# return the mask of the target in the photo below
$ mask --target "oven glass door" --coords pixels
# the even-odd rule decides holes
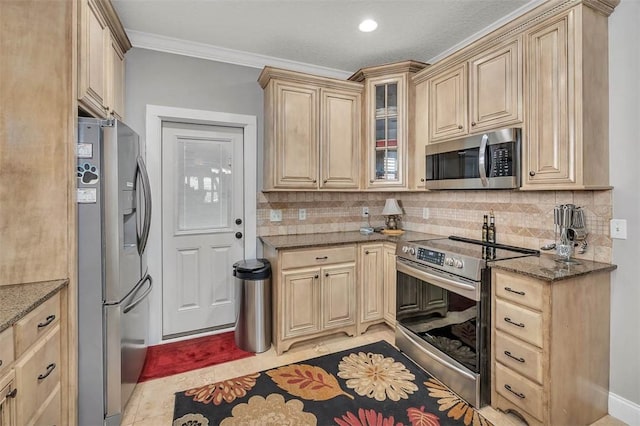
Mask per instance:
[[[474,372],[480,373],[480,360],[481,326],[478,316],[480,309],[480,302],[463,296],[415,277],[402,272],[397,272],[396,315],[398,322],[415,335]]]

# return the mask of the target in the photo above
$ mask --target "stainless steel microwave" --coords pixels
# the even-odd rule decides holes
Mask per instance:
[[[427,145],[425,149],[426,155],[426,189],[511,189],[520,188],[521,128],[507,128],[491,132],[475,135],[460,139]]]

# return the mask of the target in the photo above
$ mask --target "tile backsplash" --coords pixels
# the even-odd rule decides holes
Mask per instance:
[[[257,206],[258,236],[353,231],[367,225],[367,218],[362,216],[362,207],[369,207],[371,226],[384,226],[384,217],[381,213],[387,198],[396,198],[404,212],[399,226],[403,229],[443,235],[457,235],[471,238],[480,239],[483,216],[492,209],[495,215],[497,242],[501,243],[536,249],[554,240],[553,211],[555,205],[572,203],[584,209],[588,234],[588,245],[586,253],[574,257],[605,262],[611,262],[611,240],[609,236],[609,222],[612,217],[612,190],[596,191],[482,191],[381,192],[280,192],[258,193]],[[270,222],[270,209],[282,209],[282,222]],[[299,220],[299,209],[306,209],[306,220]]]

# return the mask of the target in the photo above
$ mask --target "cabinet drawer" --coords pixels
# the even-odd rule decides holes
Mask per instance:
[[[497,270],[495,283],[496,287],[496,295],[504,299],[509,300],[540,311],[543,311],[543,292],[544,284],[529,278],[503,273]]]
[[[496,299],[495,326],[496,328],[537,346],[542,348],[542,337],[543,333],[542,314],[498,299]]]
[[[20,357],[34,342],[58,324],[60,315],[60,298],[59,293],[57,293],[28,314],[14,325],[15,329],[15,352],[16,358]]]
[[[39,407],[39,413],[29,424],[29,426],[41,426],[62,425],[61,416],[61,407],[60,386],[57,386],[54,392],[46,402],[44,406]]]
[[[539,383],[542,383],[542,352],[539,348],[532,346],[499,331],[496,331],[495,352],[495,357],[497,361],[507,366],[516,372],[525,376]]]
[[[517,406],[538,419],[542,419],[543,399],[543,390],[541,386],[515,373],[511,370],[499,364],[496,364],[496,391]]]
[[[17,398],[17,416],[18,424],[27,424],[30,419],[47,400],[59,385],[60,379],[60,327],[56,325],[46,336],[44,336],[20,359],[15,363],[16,387],[24,397]]]
[[[355,261],[356,257],[356,248],[352,245],[343,246],[320,249],[307,250],[285,251],[282,254],[281,269],[286,269],[310,266],[320,266],[326,264],[349,262]]]
[[[8,368],[14,360],[14,337],[12,328],[8,328],[0,334],[0,375],[2,375]]]

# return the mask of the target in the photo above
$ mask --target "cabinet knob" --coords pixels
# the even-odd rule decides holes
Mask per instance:
[[[325,277],[329,277],[330,274],[329,273],[325,273]]]
[[[476,126],[476,124],[477,123],[473,122],[472,121],[471,126]]]
[[[464,126],[460,125],[459,124],[458,129],[463,129],[463,127]]]
[[[371,178],[369,182],[371,183],[374,183],[374,180],[372,179]]]
[[[420,180],[421,182],[425,182],[425,178],[421,178]]]
[[[316,279],[320,278],[319,277],[319,275],[317,274],[313,277]]]
[[[534,171],[529,171],[529,176],[533,177],[534,176],[536,175],[536,172]]]
[[[365,254],[368,255],[369,253],[368,249],[367,251],[366,249]]]
[[[315,179],[311,182],[313,183],[317,183],[317,180]]]
[[[328,181],[328,179],[324,179],[323,182],[324,183],[326,184]]]

